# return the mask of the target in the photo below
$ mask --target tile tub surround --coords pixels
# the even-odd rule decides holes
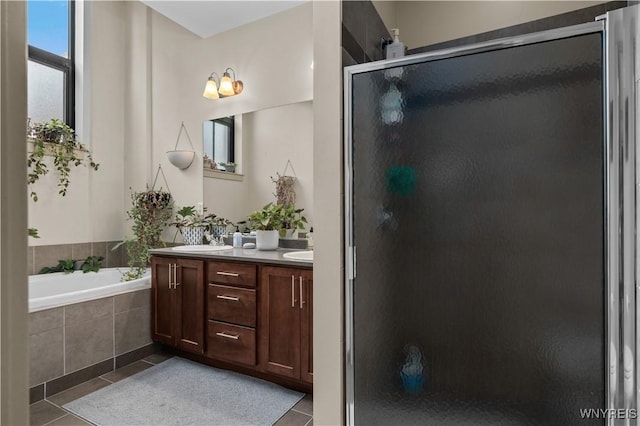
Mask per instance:
[[[119,267],[126,266],[127,262],[126,254],[123,245],[116,250],[112,250],[120,241],[105,241],[101,242],[91,242],[68,244],[36,246],[32,246],[28,247],[28,275],[33,275],[38,273],[43,267],[57,265],[59,260],[66,259],[84,260],[91,255],[104,257],[103,264],[104,267]]]
[[[132,292],[74,304],[29,314],[30,374],[31,395],[36,398],[41,394],[47,396],[84,381],[125,365],[149,354],[154,351],[150,334],[150,314],[151,289],[145,289]],[[42,392],[37,388],[43,384]]]

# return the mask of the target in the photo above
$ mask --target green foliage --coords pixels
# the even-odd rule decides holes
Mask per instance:
[[[102,262],[105,258],[102,256],[88,256],[87,258],[81,266],[81,270],[85,273],[92,272],[98,272],[102,266]]]
[[[38,233],[38,229],[34,228],[28,228],[28,236],[34,238],[40,238],[39,234]]]
[[[280,211],[282,224],[282,229],[304,229],[307,223],[307,219],[301,214],[304,210],[304,208],[297,209],[292,205],[287,205],[282,207]]]
[[[165,243],[161,239],[161,235],[172,216],[173,201],[170,193],[161,190],[157,191],[147,189],[144,193],[131,192],[132,207],[127,213],[128,219],[133,221],[132,230],[134,236],[126,239],[121,243],[115,246],[113,250],[124,244],[127,250],[129,270],[123,274],[123,280],[137,279],[144,275],[147,267],[150,263],[150,255],[148,251],[153,248],[166,247]]]
[[[74,267],[75,261],[72,259],[67,259],[65,260],[59,260],[57,265],[52,267],[45,267],[40,270],[38,274],[43,274],[54,273],[59,272],[70,273],[74,271]]]
[[[284,205],[269,203],[260,210],[256,211],[247,217],[252,229],[257,230],[274,230],[297,229],[304,229],[307,220],[302,214],[304,208],[297,209],[292,205]]]
[[[210,231],[212,226],[230,226],[235,225],[230,220],[217,216],[213,213],[207,214],[207,208],[204,206],[202,214],[198,213],[195,206],[184,206],[176,212],[175,220],[170,224],[175,226],[180,230],[185,227],[200,228],[204,228]]]
[[[91,154],[84,145],[77,141],[74,130],[59,119],[51,119],[50,121],[32,124],[28,120],[28,140],[34,143],[34,147],[28,158],[28,185],[33,184],[49,173],[49,169],[44,160],[45,154],[49,151],[53,156],[53,165],[58,175],[58,193],[65,197],[70,181],[71,166],[77,167],[83,164],[87,164],[93,169],[97,171],[100,166],[93,159]],[[86,159],[79,158],[76,153],[77,150],[86,152]],[[32,190],[30,195],[34,203],[38,201],[37,193]]]
[[[263,208],[252,213],[248,216],[248,220],[251,224],[251,228],[255,230],[278,230],[282,228],[282,217],[281,213],[283,206],[281,205],[274,205],[273,203],[269,203],[263,207]]]

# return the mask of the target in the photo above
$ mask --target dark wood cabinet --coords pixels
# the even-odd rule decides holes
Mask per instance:
[[[310,391],[313,380],[313,276],[312,269],[266,265],[256,262],[231,261],[155,254],[152,258],[152,339],[169,347],[172,352],[212,365],[231,369],[306,391]]]
[[[204,261],[181,258],[171,258],[154,256],[152,260],[152,338],[156,341],[189,352],[199,354],[204,353]]]
[[[312,274],[309,270],[279,267],[263,267],[261,272],[260,287],[260,365],[266,371],[309,383],[313,382],[312,338]]]
[[[256,302],[257,266],[252,264],[214,261],[208,261],[207,310],[207,356],[238,364],[254,367],[257,359],[256,348],[256,319],[257,307]]]

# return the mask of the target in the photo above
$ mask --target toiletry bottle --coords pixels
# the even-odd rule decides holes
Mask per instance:
[[[399,29],[395,28],[391,30],[393,37],[393,42],[386,46],[386,59],[394,59],[404,57],[405,53],[405,47],[403,43],[399,39]]]
[[[243,242],[242,238],[242,234],[240,232],[238,227],[237,226],[236,231],[233,235],[233,247],[236,248],[242,248]]]
[[[313,228],[312,226],[307,234],[307,247],[309,250],[313,250]]]

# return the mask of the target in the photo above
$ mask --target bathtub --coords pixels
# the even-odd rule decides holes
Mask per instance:
[[[84,273],[80,271],[68,274],[61,273],[43,274],[29,276],[29,313],[57,307],[144,289],[151,287],[150,269],[142,278],[126,282],[121,282],[122,273],[126,268],[103,268],[98,272]]]

